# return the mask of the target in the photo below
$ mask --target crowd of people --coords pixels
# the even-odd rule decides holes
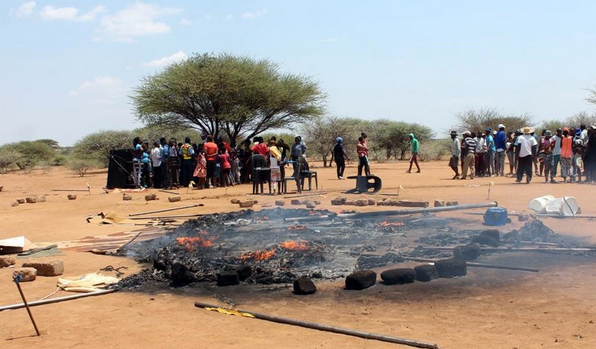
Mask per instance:
[[[292,164],[295,171],[300,163],[300,170],[308,170],[308,164],[306,160],[306,146],[301,137],[297,136],[292,145],[288,145],[282,139],[278,140],[272,136],[266,143],[263,137],[255,137],[252,141],[248,139],[244,141],[238,146],[234,148],[221,137],[217,139],[210,135],[205,135],[200,144],[192,143],[190,138],[186,137],[183,143],[178,143],[175,138],[167,141],[165,137],[153,143],[152,148],[147,140],[142,140],[137,136],[133,141],[132,155],[133,159],[133,167],[132,176],[135,187],[140,188],[164,188],[193,187],[199,189],[232,186],[236,184],[251,182],[254,176],[254,169],[263,168],[270,169],[270,179],[273,183],[273,189],[277,190],[277,184],[285,177],[285,166]]]
[[[460,140],[456,131],[451,131],[451,156],[449,165],[454,172],[453,179],[472,179],[476,177],[485,177],[506,176],[506,168],[505,159],[508,159],[509,170],[507,175],[516,177],[516,182],[520,183],[525,178],[526,183],[530,183],[534,175],[544,178],[545,183],[558,183],[559,175],[563,183],[575,183],[596,182],[596,126],[587,127],[583,125],[577,128],[567,127],[557,128],[554,134],[551,130],[542,130],[541,135],[537,135],[534,128],[527,126],[514,132],[507,132],[505,125],[500,124],[495,132],[490,127],[476,133],[468,131],[463,132]]]

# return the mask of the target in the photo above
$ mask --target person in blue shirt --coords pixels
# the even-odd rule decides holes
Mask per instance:
[[[504,170],[505,168],[505,159],[507,147],[507,137],[505,131],[505,127],[502,123],[498,125],[499,131],[494,140],[495,145],[496,149],[496,168],[495,175],[505,176]]]
[[[495,158],[496,148],[492,134],[492,129],[488,127],[485,131],[486,136],[485,143],[487,149],[486,156],[486,165],[487,169],[486,174],[491,177],[493,177],[496,175],[495,166]]]

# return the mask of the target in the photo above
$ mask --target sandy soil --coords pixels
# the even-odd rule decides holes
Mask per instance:
[[[306,297],[294,296],[289,288],[266,292],[252,286],[217,288],[210,285],[176,290],[163,289],[150,294],[124,292],[31,308],[42,333],[42,337],[32,337],[33,330],[24,309],[0,312],[0,339],[3,348],[159,348],[182,347],[215,348],[260,348],[267,346],[290,348],[406,348],[401,346],[209,312],[193,307],[195,299],[216,304],[213,291],[235,300],[244,309],[384,334],[437,343],[441,348],[525,349],[530,348],[596,348],[596,258],[527,254],[515,256],[519,265],[541,267],[539,274],[471,268],[467,277],[399,286],[376,286],[361,292],[345,291],[341,281],[318,283],[319,293]],[[63,169],[53,169],[49,172],[17,173],[0,175],[0,184],[5,188],[0,194],[0,239],[21,235],[40,245],[134,231],[138,226],[88,224],[85,220],[89,215],[113,212],[123,216],[136,212],[200,203],[206,206],[175,212],[179,214],[222,212],[240,209],[229,199],[251,197],[249,185],[224,189],[179,191],[184,199],[181,203],[168,203],[168,194],[156,192],[161,200],[145,203],[144,193],[134,193],[132,201],[122,201],[121,194],[103,192],[107,174],[100,172],[81,178]],[[405,174],[407,163],[373,165],[373,173],[384,179],[383,191],[373,197],[380,199],[395,194],[401,185],[400,198],[429,200],[442,199],[471,203],[487,201],[488,182],[495,181],[490,199],[515,212],[523,211],[531,198],[547,194],[576,197],[584,214],[596,215],[596,207],[593,203],[596,187],[589,185],[544,185],[538,177],[532,185],[516,185],[511,178],[484,178],[462,181],[450,181],[452,174],[446,163],[422,163],[422,174]],[[97,271],[107,265],[128,267],[127,275],[141,269],[133,260],[62,249],[66,277]],[[595,223],[591,220],[567,220],[545,219],[545,223],[556,231],[587,245],[596,244]],[[336,181],[334,169],[319,169],[322,208],[339,209],[330,205],[330,200],[342,191],[354,187],[353,180]],[[56,279],[39,277],[35,282],[21,284],[30,302],[54,292]],[[0,305],[20,303],[19,295],[10,278],[12,269],[0,269]],[[10,203],[18,198],[41,194],[47,195],[47,202],[10,207]],[[92,193],[77,192],[78,200],[68,201],[65,192],[52,191],[58,189],[85,189],[88,182]],[[271,204],[280,197],[258,196],[258,208]],[[482,217],[460,212],[442,214],[475,220],[480,224]],[[512,255],[497,255],[486,260],[511,262]],[[505,231],[521,225],[514,219]],[[355,174],[355,166],[349,166],[346,174]]]

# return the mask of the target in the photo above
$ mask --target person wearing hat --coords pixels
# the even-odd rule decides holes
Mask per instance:
[[[464,180],[467,178],[468,170],[470,168],[470,178],[474,180],[475,172],[474,166],[475,164],[475,155],[476,147],[477,143],[471,132],[465,131],[463,134],[464,139],[464,143],[462,145],[462,154],[464,158],[463,168],[462,175],[460,179]]]
[[[526,175],[526,183],[530,183],[532,179],[532,168],[534,155],[537,144],[535,137],[531,134],[535,131],[532,127],[527,126],[522,129],[523,135],[519,136],[517,140],[518,155],[518,159],[517,178],[516,182],[519,183],[521,182],[524,174]]]
[[[567,183],[567,177],[569,177],[570,182],[573,183],[575,179],[575,175],[573,171],[572,161],[573,153],[573,137],[570,135],[568,127],[563,127],[563,135],[561,141],[561,174],[563,178],[564,183]]]
[[[507,151],[507,136],[505,132],[505,127],[502,123],[498,125],[499,131],[495,137],[496,157],[497,158],[496,165],[496,175],[504,176],[506,149]]]
[[[451,131],[450,135],[452,140],[451,143],[451,156],[449,162],[449,167],[456,173],[452,179],[460,179],[459,170],[459,165],[461,154],[461,144],[456,131]]]
[[[338,180],[342,180],[346,165],[345,162],[346,158],[349,161],[347,154],[343,145],[343,139],[340,137],[335,138],[336,143],[332,151],[332,161],[335,160],[337,171],[337,176]]]
[[[552,153],[554,146],[554,142],[552,138],[552,134],[550,130],[545,130],[544,135],[540,142],[540,153],[541,167],[543,167],[545,183],[549,183],[549,175],[551,175],[552,161]],[[551,176],[551,181],[555,182],[554,180]]]

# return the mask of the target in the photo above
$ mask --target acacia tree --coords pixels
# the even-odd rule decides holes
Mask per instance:
[[[268,60],[255,60],[251,58],[228,55],[196,54],[186,60],[169,66],[161,72],[143,79],[141,86],[135,90],[132,97],[138,118],[147,125],[162,125],[190,127],[218,137],[225,132],[233,145],[239,137],[250,138],[271,129],[287,128],[292,125],[322,114],[325,95],[321,92],[317,83],[305,76],[280,73],[278,65]]]
[[[532,117],[526,113],[517,115],[515,114],[506,114],[495,108],[481,108],[479,109],[469,109],[456,114],[456,117],[459,123],[455,126],[463,131],[466,130],[473,132],[482,131],[489,127],[496,129],[499,124],[505,125],[507,129],[511,131],[525,127],[533,124]]]

